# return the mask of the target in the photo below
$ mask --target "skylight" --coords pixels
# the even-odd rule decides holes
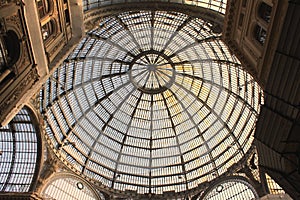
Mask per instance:
[[[32,123],[32,120],[29,113],[24,107],[13,119],[9,124],[5,126],[0,128],[0,152],[1,150],[0,159],[0,192],[28,192],[32,183],[33,177],[36,169],[37,155],[37,140],[36,131]]]
[[[46,132],[57,155],[69,163],[72,169],[102,184],[106,187],[121,191],[132,190],[142,194],[149,193],[160,194],[171,191],[180,192],[192,189],[221,175],[242,159],[251,146],[260,104],[260,88],[251,75],[245,71],[236,57],[232,55],[220,38],[221,34],[212,32],[212,24],[198,18],[192,18],[185,14],[174,12],[152,11],[140,11],[138,12],[127,12],[104,18],[100,22],[99,27],[89,32],[73,52],[48,80],[41,91],[41,110],[46,120]]]

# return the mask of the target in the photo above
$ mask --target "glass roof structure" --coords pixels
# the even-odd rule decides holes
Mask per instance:
[[[270,194],[285,194],[285,192],[283,188],[273,179],[266,173],[263,175],[265,175],[267,182],[268,188],[270,192]]]
[[[227,0],[172,0],[166,1],[162,0],[158,0],[158,2],[166,2],[191,5],[196,6],[197,6],[213,10],[222,14],[225,14],[227,2]],[[147,2],[147,0],[83,0],[83,10],[85,11],[90,10],[104,6],[117,4],[124,3],[130,3]]]
[[[9,124],[5,126],[0,128],[0,152],[1,150],[0,159],[0,192],[28,192],[32,183],[36,170],[36,165],[38,158],[38,151],[37,138],[36,131],[32,123],[32,119],[27,109],[23,108],[13,119]]]
[[[100,183],[104,186],[119,191],[132,190],[142,194],[148,193],[159,194],[171,191],[180,192],[192,189],[227,172],[229,168],[240,161],[251,147],[256,122],[260,105],[260,87],[242,67],[238,60],[220,39],[221,34],[212,32],[212,24],[199,18],[194,18],[180,12],[154,11],[140,11],[138,12],[125,12],[102,18],[97,28],[90,31],[77,47],[47,81],[41,91],[41,111],[45,119],[47,136],[50,140],[55,153],[70,164],[72,169],[86,177]]]
[[[69,176],[63,176],[59,175],[52,179],[47,185],[42,192],[42,197],[45,199],[51,199],[78,200],[95,200],[99,199],[99,198],[91,188],[79,179],[75,177]],[[101,200],[104,199],[103,195],[99,197]]]
[[[259,199],[259,197],[253,186],[246,181],[242,179],[231,177],[233,178],[228,178],[228,179],[217,184],[207,192],[207,194],[203,197],[200,199],[207,200],[218,200],[222,199],[231,200],[237,199],[250,200]]]

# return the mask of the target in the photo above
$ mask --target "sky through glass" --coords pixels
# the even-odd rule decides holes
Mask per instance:
[[[242,67],[238,60],[220,39],[221,35],[212,31],[212,24],[199,18],[194,18],[178,12],[150,11],[140,11],[138,12],[127,12],[103,18],[98,27],[90,31],[73,52],[48,80],[41,91],[41,110],[46,120],[46,131],[57,154],[72,165],[75,170],[107,187],[122,191],[133,190],[143,194],[149,192],[159,194],[169,191],[180,192],[195,188],[203,183],[208,182],[223,174],[234,164],[240,161],[251,146],[260,103],[260,87]]]

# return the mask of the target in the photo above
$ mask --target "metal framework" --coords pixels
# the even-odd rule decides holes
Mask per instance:
[[[196,188],[203,183],[208,182],[223,174],[243,157],[251,146],[260,104],[260,87],[243,68],[235,56],[231,54],[226,46],[220,39],[221,34],[213,32],[211,23],[179,12],[163,11],[138,11],[120,13],[101,19],[98,27],[90,31],[64,63],[47,81],[41,91],[41,112],[45,116],[46,132],[57,155],[71,164],[72,169],[93,180],[99,182],[106,187],[119,191],[132,190],[142,194],[148,193],[159,194],[172,191],[181,192]]]
[[[197,6],[213,10],[222,14],[225,14],[226,8],[227,0],[170,0],[166,1],[160,0],[155,1],[158,2],[164,2],[182,4]],[[83,10],[86,11],[105,6],[118,4],[127,3],[138,3],[149,2],[146,0],[83,0]]]
[[[197,199],[201,200],[221,200],[219,199],[233,200],[237,199],[250,200],[259,199],[259,197],[257,193],[253,187],[245,178],[236,176],[238,177],[228,177],[209,188],[201,197]]]
[[[82,180],[83,179],[72,174],[61,172],[62,173],[58,173],[53,177],[49,180],[48,180],[43,189],[41,193],[42,198],[47,199],[59,199],[86,200],[104,200],[105,198],[103,194],[97,191],[90,186],[86,181]]]
[[[1,153],[0,158],[0,192],[28,192],[36,175],[37,167],[37,161],[40,157],[38,152],[37,135],[36,130],[33,124],[32,119],[29,113],[26,108],[23,108],[13,119],[9,124],[5,126],[0,128],[0,149]]]
[[[266,180],[267,184],[270,194],[282,194],[286,193],[282,187],[273,179],[266,173],[264,173]]]

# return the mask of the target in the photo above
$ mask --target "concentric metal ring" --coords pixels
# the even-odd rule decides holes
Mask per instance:
[[[130,66],[130,80],[137,88],[143,92],[150,94],[156,94],[161,93],[170,88],[173,83],[175,79],[174,65],[171,59],[170,59],[165,55],[159,52],[151,50],[152,51],[143,52],[136,57]]]
[[[260,88],[251,75],[245,71],[237,59],[220,39],[221,35],[213,32],[211,23],[179,12],[161,11],[139,11],[122,13],[102,19],[98,28],[88,33],[64,64],[54,72],[53,76],[46,82],[41,93],[41,112],[44,114],[47,134],[55,153],[72,169],[95,181],[99,182],[104,186],[117,191],[133,190],[140,194],[162,194],[170,191],[183,192],[197,188],[204,182],[208,182],[224,174],[244,157],[251,146],[260,104]]]

